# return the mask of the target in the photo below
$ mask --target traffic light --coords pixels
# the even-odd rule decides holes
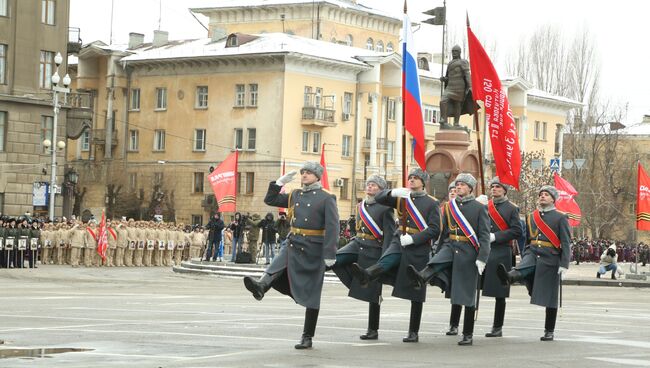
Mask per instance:
[[[446,12],[446,7],[442,6],[444,7],[437,7],[427,11],[423,13],[427,15],[433,16],[433,18],[428,19],[422,22],[427,24],[436,25],[443,25],[445,24]]]

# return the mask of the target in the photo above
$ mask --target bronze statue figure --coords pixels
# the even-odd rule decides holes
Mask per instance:
[[[460,46],[456,45],[452,48],[452,60],[448,63],[446,75],[440,79],[444,84],[444,91],[440,102],[441,118],[441,128],[448,128],[447,118],[452,115],[454,119],[454,126],[459,128],[459,120],[461,115],[468,114],[472,115],[476,110],[471,91],[470,65],[468,61],[460,58],[461,54],[461,50]]]

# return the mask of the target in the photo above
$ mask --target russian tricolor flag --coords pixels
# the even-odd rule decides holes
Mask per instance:
[[[413,136],[414,142],[414,158],[422,170],[426,170],[425,156],[424,125],[423,115],[420,92],[420,87],[417,64],[417,52],[414,45],[410,19],[405,10],[403,25],[403,64],[402,97],[404,105],[404,125],[406,130]]]

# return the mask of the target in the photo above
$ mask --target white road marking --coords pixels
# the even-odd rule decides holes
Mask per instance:
[[[640,367],[638,366],[650,367],[650,360],[629,359],[619,358],[611,358],[591,357],[585,357],[585,359],[595,360],[600,361],[617,364],[624,365],[630,365]]]

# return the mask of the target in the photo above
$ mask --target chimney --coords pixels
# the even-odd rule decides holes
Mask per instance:
[[[129,49],[133,49],[144,43],[144,34],[132,32],[129,33],[129,38],[128,47]]]
[[[164,45],[168,43],[168,31],[154,30],[154,34],[152,46],[154,47],[158,47]]]

